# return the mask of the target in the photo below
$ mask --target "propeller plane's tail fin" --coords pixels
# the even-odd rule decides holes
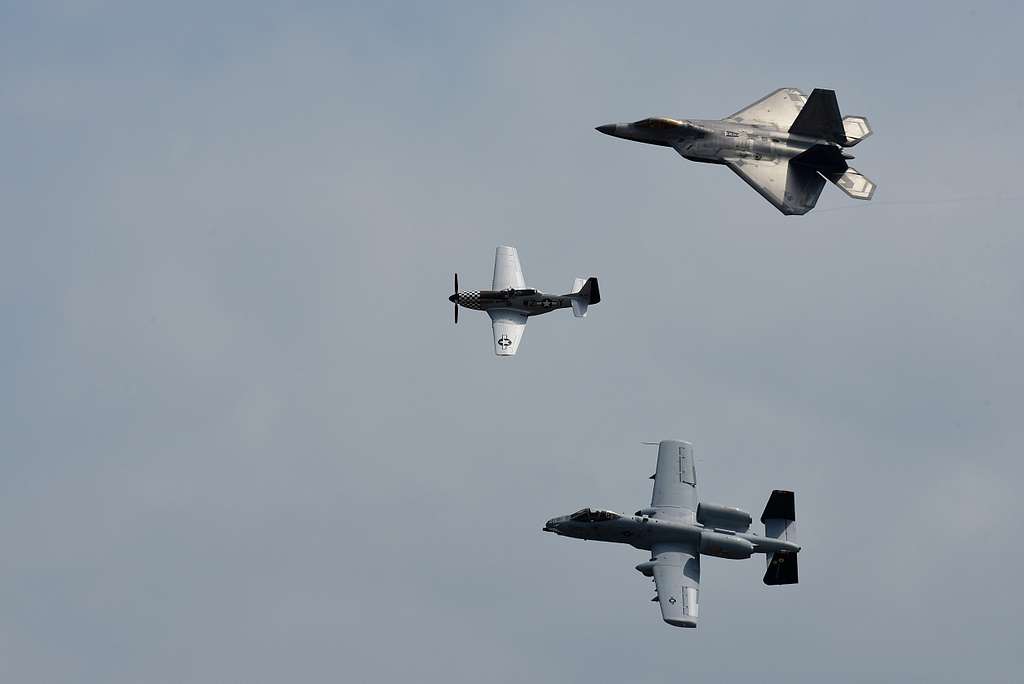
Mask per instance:
[[[591,277],[585,280],[578,277],[574,280],[573,288],[569,296],[571,300],[574,315],[579,318],[585,317],[589,305],[600,303],[600,293],[597,278]]]

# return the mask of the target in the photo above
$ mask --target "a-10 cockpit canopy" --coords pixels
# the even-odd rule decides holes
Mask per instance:
[[[599,510],[592,510],[588,508],[584,508],[570,516],[570,520],[577,522],[602,522],[617,519],[621,517],[619,514],[609,511]]]

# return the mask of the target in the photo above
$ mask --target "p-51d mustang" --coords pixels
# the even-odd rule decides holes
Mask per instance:
[[[775,91],[745,108],[721,120],[681,120],[664,117],[654,117],[631,123],[609,124],[597,127],[598,131],[615,137],[674,148],[681,156],[694,161],[726,165],[785,215],[805,214],[815,206],[826,179],[855,199],[870,200],[876,185],[846,163],[854,156],[845,151],[869,136],[872,132],[865,117],[857,116],[841,117],[834,90],[814,89],[809,97],[793,87]]]
[[[766,528],[763,536],[748,532],[751,521],[750,514],[737,508],[697,502],[692,445],[679,441],[661,441],[659,449],[651,506],[630,516],[603,510],[583,509],[571,515],[553,518],[542,529],[562,536],[628,544],[651,552],[651,559],[636,566],[637,570],[654,581],[663,619],[670,625],[693,628],[697,626],[701,554],[731,559],[745,559],[756,553],[767,555],[767,570],[762,580],[769,585],[795,584],[798,580],[797,554],[801,548],[794,542],[795,508],[793,491],[773,490],[760,519]]]
[[[515,355],[523,334],[528,317],[543,314],[558,309],[571,307],[575,316],[579,318],[585,317],[589,305],[596,304],[601,300],[597,279],[593,277],[586,279],[576,278],[571,293],[563,295],[550,295],[526,287],[516,248],[508,246],[499,246],[496,250],[493,279],[491,290],[460,292],[457,272],[454,281],[455,292],[448,299],[455,304],[455,323],[458,323],[458,306],[485,311],[491,316],[496,355],[509,356]]]

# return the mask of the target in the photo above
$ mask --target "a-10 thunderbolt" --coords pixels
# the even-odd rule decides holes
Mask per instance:
[[[486,311],[492,319],[495,353],[499,356],[515,356],[529,317],[563,308],[572,308],[575,316],[579,318],[586,317],[588,306],[600,303],[600,293],[597,279],[593,277],[587,279],[575,278],[572,292],[564,295],[549,295],[535,289],[527,288],[516,248],[509,246],[498,246],[496,250],[491,290],[459,292],[458,273],[454,279],[454,293],[448,299],[455,304],[454,320],[458,324],[458,307]]]
[[[697,626],[701,554],[730,559],[747,559],[753,554],[766,554],[768,567],[762,581],[769,585],[795,584],[798,580],[797,554],[801,547],[794,542],[795,508],[793,491],[772,491],[761,518],[765,531],[764,536],[749,532],[751,514],[737,508],[698,502],[692,445],[685,442],[669,440],[660,442],[651,505],[630,516],[609,511],[585,508],[571,515],[552,518],[542,530],[570,537],[627,544],[650,552],[651,559],[636,566],[637,570],[654,581],[663,619],[670,625],[693,628]]]
[[[814,208],[826,178],[852,198],[870,200],[876,185],[847,164],[854,157],[846,150],[872,134],[866,118],[859,116],[841,117],[834,90],[814,89],[809,97],[796,88],[782,88],[722,120],[685,120],[662,117],[649,118],[633,123],[608,124],[596,127],[598,131],[619,138],[674,148],[682,157],[693,161],[726,165],[785,215],[802,215]]]

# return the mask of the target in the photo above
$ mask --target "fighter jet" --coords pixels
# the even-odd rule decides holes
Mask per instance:
[[[656,595],[652,600],[660,603],[663,620],[673,626],[693,628],[697,626],[701,554],[731,559],[747,559],[753,554],[766,554],[767,570],[762,581],[768,585],[796,584],[798,580],[797,554],[801,547],[794,542],[795,508],[793,491],[773,490],[760,519],[765,528],[764,536],[748,532],[752,516],[741,509],[697,501],[696,481],[692,446],[686,442],[667,440],[660,442],[651,506],[637,511],[631,516],[605,510],[585,508],[571,515],[553,518],[542,529],[562,536],[627,544],[650,552],[650,559],[637,565],[636,570],[655,581]]]
[[[852,198],[870,200],[876,185],[847,164],[854,157],[846,151],[870,135],[871,131],[866,118],[859,116],[841,118],[834,90],[814,89],[809,97],[796,88],[782,88],[722,120],[686,120],[663,117],[649,118],[633,123],[599,125],[596,130],[615,137],[674,148],[682,157],[693,161],[726,165],[785,215],[803,215],[814,207],[827,178]]]
[[[466,308],[486,311],[492,320],[495,353],[499,356],[515,356],[529,317],[544,314],[557,309],[572,307],[575,317],[582,318],[586,316],[588,307],[601,301],[597,278],[591,277],[587,279],[575,278],[572,292],[564,295],[550,295],[526,287],[517,251],[513,246],[499,246],[496,250],[492,286],[491,290],[460,292],[457,272],[454,281],[455,293],[448,298],[455,304],[455,323],[458,323],[459,305]]]

